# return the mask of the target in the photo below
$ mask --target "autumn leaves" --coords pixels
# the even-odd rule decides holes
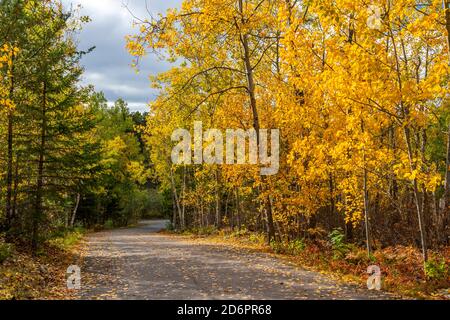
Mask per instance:
[[[13,47],[5,43],[0,49],[0,69],[6,68],[5,72],[1,72],[0,85],[0,104],[1,108],[0,112],[9,112],[14,109],[14,104],[12,100],[8,97],[11,85],[12,76],[12,70],[15,56],[19,51],[18,47]]]
[[[242,165],[246,164],[257,165],[261,165],[260,171],[261,175],[274,175],[278,173],[279,165],[279,130],[275,129],[273,130],[261,129],[258,133],[253,128],[246,131],[240,129],[236,130],[230,129],[226,130],[224,143],[224,135],[219,129],[210,129],[203,133],[203,123],[198,121],[194,123],[194,135],[193,140],[189,131],[185,129],[176,129],[171,136],[172,142],[179,142],[172,150],[171,158],[174,165],[190,165],[195,164],[200,165],[204,164],[211,165]],[[270,144],[268,144],[268,139],[270,133]],[[191,149],[193,144],[194,150]]]
[[[445,240],[443,220],[448,212],[443,202],[446,151],[442,144],[446,137],[449,113],[448,94],[448,50],[446,41],[445,16],[441,1],[432,0],[419,4],[412,0],[375,1],[376,10],[364,1],[263,1],[185,0],[181,9],[168,10],[167,15],[143,21],[140,34],[129,38],[128,48],[138,59],[148,51],[164,51],[169,61],[181,60],[179,65],[153,79],[153,85],[161,91],[158,99],[152,104],[147,131],[159,179],[172,190],[181,192],[180,211],[190,211],[179,215],[183,225],[204,225],[204,216],[215,212],[215,225],[220,226],[227,214],[226,221],[242,222],[279,238],[297,236],[304,230],[319,224],[327,229],[343,227],[351,239],[353,229],[360,230],[369,250],[380,240],[388,245],[394,243],[393,230],[385,225],[387,221],[410,221],[411,226],[401,238],[410,243],[420,237],[425,258],[428,239],[435,245]],[[252,166],[238,167],[199,166],[186,168],[170,164],[170,134],[178,128],[192,128],[192,119],[202,121],[205,127],[251,129],[265,127],[280,128],[280,174],[268,179],[260,179]],[[371,22],[376,14],[376,28]],[[193,201],[191,193],[201,198]],[[379,239],[370,238],[375,232]]]

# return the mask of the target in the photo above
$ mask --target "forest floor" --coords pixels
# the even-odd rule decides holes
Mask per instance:
[[[165,226],[166,221],[144,221],[137,227],[105,231],[91,234],[86,239],[87,246],[83,256],[82,273],[82,288],[78,295],[78,299],[149,299],[153,300],[190,299],[273,299],[277,300],[294,299],[395,299],[395,296],[382,292],[370,291],[366,288],[343,282],[317,272],[303,269],[294,264],[267,253],[225,244],[197,241],[191,237],[159,233]]]
[[[80,264],[80,253],[83,247],[82,238],[84,234],[77,231],[72,232],[41,245],[38,251],[33,254],[31,249],[27,243],[10,245],[10,249],[8,253],[8,257],[0,262],[0,300],[67,300],[75,298],[75,292],[67,289],[66,278],[67,268],[72,265]]]

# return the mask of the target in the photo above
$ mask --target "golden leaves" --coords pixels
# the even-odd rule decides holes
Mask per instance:
[[[449,73],[445,47],[438,44],[437,39],[445,43],[438,19],[442,11],[438,4],[424,8],[426,15],[414,10],[415,2],[407,0],[393,3],[390,14],[382,22],[382,30],[387,33],[375,32],[366,23],[368,11],[363,2],[342,0],[333,2],[313,1],[310,10],[310,25],[286,24],[281,58],[288,67],[284,69],[292,86],[303,89],[305,96],[300,111],[295,99],[281,99],[286,105],[287,112],[278,114],[286,125],[299,133],[291,135],[291,150],[287,162],[293,169],[302,188],[313,185],[317,196],[330,185],[326,181],[332,177],[337,194],[342,194],[344,200],[339,202],[339,209],[345,212],[347,221],[356,223],[361,218],[362,206],[362,177],[364,168],[369,171],[369,189],[382,186],[387,182],[379,177],[391,171],[400,179],[410,181],[417,179],[428,191],[434,191],[443,181],[434,164],[423,161],[411,165],[406,151],[403,131],[405,127],[418,128],[425,128],[435,121],[434,111],[440,107],[439,100],[449,95],[448,80]],[[402,124],[393,131],[399,148],[394,156],[385,141],[379,139],[391,127],[396,127],[398,122]],[[286,15],[297,16],[301,14],[301,8],[295,13],[283,11],[282,20],[286,19]],[[349,39],[350,32],[354,32],[356,37]],[[316,21],[318,28],[310,27]],[[324,203],[330,196],[325,193]]]
[[[403,130],[408,129],[415,133],[412,152],[421,154],[421,131],[436,124],[435,114],[442,106],[441,100],[447,96],[449,70],[442,25],[438,24],[442,11],[437,0],[419,12],[413,0],[404,0],[392,2],[388,15],[385,1],[373,1],[382,11],[380,27],[375,29],[367,21],[374,12],[363,0],[310,1],[307,13],[302,6],[290,7],[284,0],[275,4],[275,9],[255,1],[246,1],[246,12],[241,13],[226,0],[185,0],[179,10],[169,10],[167,14],[141,27],[141,34],[129,39],[128,50],[136,56],[142,56],[145,49],[168,51],[170,59],[182,58],[186,63],[152,79],[154,87],[160,90],[160,95],[153,105],[147,133],[153,135],[147,139],[152,146],[156,171],[166,182],[172,169],[179,176],[182,168],[173,168],[167,158],[171,131],[179,127],[190,127],[193,118],[200,119],[216,128],[248,128],[253,125],[246,89],[225,91],[216,100],[204,98],[232,84],[245,87],[247,79],[242,63],[242,35],[246,33],[255,56],[251,58],[256,85],[256,97],[261,127],[281,128],[283,149],[280,174],[276,179],[266,181],[267,189],[260,192],[261,199],[269,195],[274,199],[274,217],[288,224],[289,218],[300,213],[310,215],[334,201],[349,222],[356,223],[363,217],[363,176],[367,171],[369,191],[388,190],[391,177],[406,183],[416,179],[426,190],[435,190],[441,183],[438,167],[423,155],[423,160],[410,162]],[[204,201],[213,201],[214,171],[218,169],[224,179],[223,186],[233,192],[235,188],[247,195],[262,185],[260,178],[251,167],[224,166],[213,170],[201,167],[191,169],[197,184],[192,190],[191,201],[196,201],[199,193]]]
[[[17,47],[15,47],[5,44],[0,48],[0,112],[9,112],[15,109],[15,104],[9,96],[9,92],[10,80],[12,76],[11,71],[13,66],[14,56],[18,54],[19,50]]]

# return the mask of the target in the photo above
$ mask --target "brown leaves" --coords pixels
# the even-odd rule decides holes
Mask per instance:
[[[45,246],[41,249],[42,254],[38,256],[34,256],[26,249],[17,246],[19,249],[13,253],[13,255],[0,266],[0,300],[53,299],[70,299],[73,294],[66,289],[66,268],[76,260],[75,249],[71,252],[66,252],[50,246]]]

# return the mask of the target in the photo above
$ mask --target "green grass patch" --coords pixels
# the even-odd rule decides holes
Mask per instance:
[[[298,255],[302,253],[305,249],[306,245],[303,239],[294,239],[296,240],[286,241],[271,241],[270,246],[274,253],[281,254],[294,255]]]
[[[14,246],[15,245],[2,242],[0,242],[0,264],[2,264],[7,259],[12,256],[12,254],[14,250]]]
[[[83,228],[74,228],[73,230],[65,231],[60,235],[54,238],[47,241],[49,245],[53,246],[57,248],[65,251],[69,250],[75,245],[79,243],[87,231]]]

